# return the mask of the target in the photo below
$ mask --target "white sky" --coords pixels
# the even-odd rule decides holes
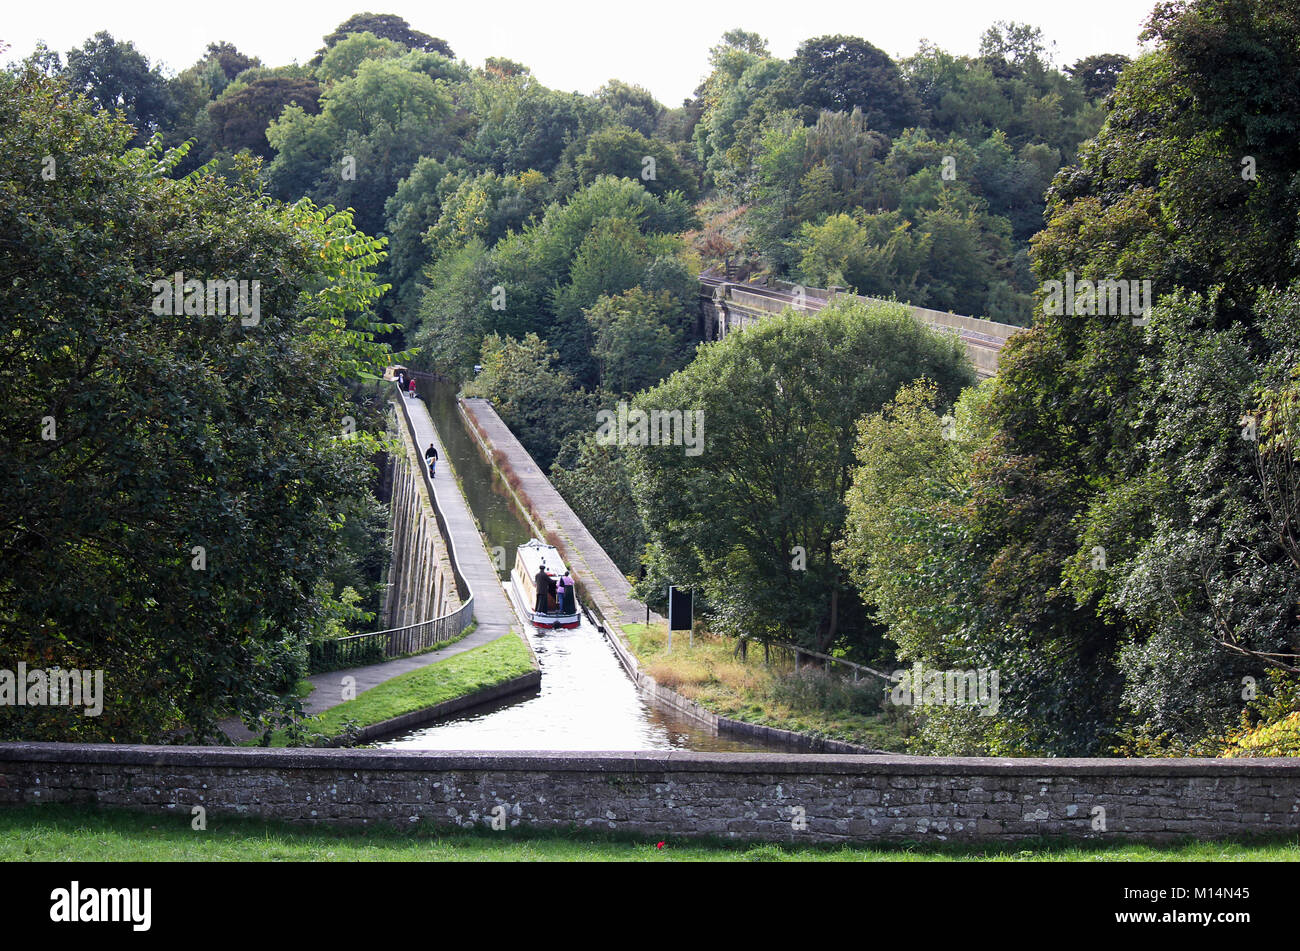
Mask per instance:
[[[1057,64],[1066,65],[1093,53],[1115,52],[1133,55],[1140,49],[1136,38],[1156,0],[834,0],[692,0],[568,0],[485,0],[434,5],[400,0],[220,0],[214,4],[177,0],[40,0],[8,3],[0,27],[0,40],[11,46],[0,57],[5,62],[28,56],[38,38],[62,53],[104,28],[118,40],[131,40],[150,59],[176,73],[198,59],[209,41],[225,40],[272,66],[309,59],[321,45],[321,37],[355,12],[397,13],[418,30],[445,39],[459,57],[478,67],[487,56],[503,56],[526,64],[543,85],[590,93],[611,77],[644,86],[668,106],[678,106],[707,73],[707,52],[727,29],[740,27],[767,37],[773,54],[787,59],[805,38],[835,33],[858,35],[896,57],[912,54],[923,37],[954,54],[976,54],[981,33],[995,20],[1023,21],[1042,27],[1046,38],[1057,43]]]

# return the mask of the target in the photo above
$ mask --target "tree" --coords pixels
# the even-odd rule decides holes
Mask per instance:
[[[647,137],[654,135],[665,112],[664,108],[649,91],[639,86],[630,85],[613,78],[596,91],[595,98],[611,110],[615,125],[631,129]]]
[[[1044,40],[1041,28],[1029,24],[1012,21],[997,21],[988,28],[982,36],[979,51],[981,57],[1001,60],[1022,67],[1032,64],[1041,68],[1050,62],[1047,45]]]
[[[1088,97],[1094,99],[1104,98],[1113,92],[1121,72],[1126,65],[1130,62],[1130,58],[1121,54],[1097,54],[1079,60],[1069,68],[1070,74],[1081,83]]]
[[[85,94],[98,108],[119,112],[136,131],[132,144],[141,145],[171,120],[174,107],[167,91],[167,83],[158,66],[151,66],[147,58],[136,49],[133,43],[116,41],[107,31],[100,31],[78,48],[74,48],[67,53],[67,64],[61,75],[73,90]]]
[[[537,334],[528,334],[522,340],[494,335],[484,338],[481,356],[482,371],[466,389],[466,395],[488,398],[502,419],[543,469],[550,467],[566,437],[589,424],[594,415],[588,396],[578,390],[569,374],[561,367],[557,367],[558,357]]]
[[[67,97],[60,86],[34,73],[0,76],[0,180],[9,198],[0,210],[6,253],[0,257],[0,310],[4,322],[0,390],[0,650],[33,665],[104,671],[106,699],[100,718],[49,706],[9,712],[0,724],[6,738],[153,741],[181,727],[199,741],[216,738],[218,719],[293,712],[305,644],[325,614],[316,587],[338,551],[338,514],[369,490],[373,438],[340,439],[346,416],[372,425],[348,398],[349,382],[388,363],[388,349],[375,343],[365,312],[383,290],[372,277],[384,243],[355,232],[348,215],[267,200],[247,162],[233,181],[209,173],[171,178],[181,152],[127,148],[134,133],[123,121]],[[248,282],[231,297],[189,291],[178,301],[169,293],[176,280]],[[53,176],[33,175],[48,154],[57,162]]]
[[[386,59],[399,58],[407,52],[407,48],[402,44],[393,40],[381,38],[370,32],[351,33],[329,48],[317,68],[317,77],[327,86],[334,82],[354,75],[362,62],[369,59]]]
[[[266,136],[267,127],[280,116],[287,105],[298,105],[306,115],[318,115],[321,87],[311,80],[276,77],[259,79],[249,84],[236,84],[206,107],[212,122],[214,139],[217,147],[233,153],[246,149],[269,160],[274,152]]]
[[[576,159],[577,183],[581,186],[588,185],[601,175],[611,175],[641,182],[649,192],[658,197],[676,190],[688,200],[693,200],[698,189],[694,175],[681,166],[677,158],[665,144],[655,139],[649,139],[639,132],[620,127],[612,127],[595,133],[586,140],[586,150]]]
[[[794,640],[819,650],[848,645],[870,653],[876,635],[830,552],[843,527],[843,502],[852,462],[852,435],[857,418],[882,406],[902,384],[922,376],[935,379],[950,398],[974,378],[955,340],[929,332],[899,305],[835,302],[813,317],[788,312],[700,348],[691,364],[633,401],[637,410],[703,414],[702,446],[664,445],[634,438],[631,415],[626,448],[636,500],[646,528],[653,576],[701,591],[710,625],[733,636]]]
[[[821,111],[850,112],[856,107],[862,109],[868,128],[894,136],[919,119],[919,103],[904,81],[896,64],[882,51],[861,38],[837,35],[810,39],[801,44],[791,64],[794,69],[792,80],[795,101],[806,110],[809,122]]]
[[[317,53],[317,60],[323,59],[326,52],[352,34],[367,32],[381,38],[396,42],[411,50],[437,53],[449,58],[454,57],[454,53],[448,44],[443,40],[412,29],[407,21],[399,16],[391,14],[374,14],[367,12],[353,15],[343,22],[331,33],[324,37],[325,47]]]
[[[616,446],[599,444],[592,434],[574,433],[566,443],[548,474],[550,480],[605,551],[626,575],[634,575],[638,571],[645,535],[631,491],[629,470],[623,450]]]
[[[690,318],[678,299],[668,292],[651,293],[638,287],[617,295],[600,297],[584,314],[592,333],[592,353],[598,366],[600,388],[609,392],[626,396],[655,385],[683,364],[684,337]]]
[[[1123,69],[1102,131],[1052,185],[1048,226],[1034,242],[1036,270],[1043,281],[1125,281],[1128,301],[1112,286],[1100,311],[1086,295],[1072,307],[1045,295],[1032,328],[1007,343],[985,410],[985,438],[972,448],[962,478],[971,490],[961,531],[927,543],[920,554],[979,581],[978,595],[958,599],[980,628],[953,630],[952,641],[998,659],[1004,681],[1017,683],[1006,717],[1020,727],[1024,749],[1058,755],[1094,754],[1111,750],[1184,749],[1226,726],[1239,710],[1242,663],[1263,667],[1265,654],[1296,654],[1294,572],[1239,430],[1256,386],[1279,379],[1270,368],[1294,338],[1294,301],[1277,296],[1295,280],[1296,156],[1279,144],[1300,119],[1293,90],[1300,24],[1261,2],[1203,0],[1156,11],[1148,31],[1160,46]],[[932,524],[946,511],[938,501],[911,509]],[[1268,178],[1242,176],[1244,155],[1273,172]]]

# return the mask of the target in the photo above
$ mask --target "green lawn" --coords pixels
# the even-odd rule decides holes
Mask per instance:
[[[532,656],[519,635],[510,633],[479,647],[393,678],[313,717],[305,720],[303,726],[309,733],[338,738],[346,733],[349,720],[361,728],[493,686],[533,670]],[[278,731],[274,737],[271,746],[286,746],[289,740],[286,731]]]
[[[1076,846],[1047,842],[1001,848],[920,845],[877,848],[823,848],[676,840],[669,834],[634,838],[590,832],[544,833],[520,831],[442,831],[427,827],[347,830],[208,815],[206,831],[193,831],[189,813],[145,814],[122,811],[97,811],[82,807],[47,805],[0,809],[0,861],[756,861],[1146,861],[1300,861],[1300,842],[1297,837],[1249,842],[1196,842],[1159,846],[1112,844]]]

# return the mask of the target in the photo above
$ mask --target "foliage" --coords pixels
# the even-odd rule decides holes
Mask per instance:
[[[648,533],[655,581],[663,577],[703,593],[710,622],[720,632],[766,639],[794,639],[822,650],[842,642],[864,647],[872,632],[830,551],[841,531],[852,456],[852,434],[857,418],[890,400],[899,386],[923,375],[938,380],[951,396],[973,377],[958,343],[922,328],[903,307],[846,302],[832,304],[813,318],[789,313],[700,348],[691,364],[634,400],[636,409],[703,413],[706,425],[702,451],[692,456],[680,445],[628,445],[633,491]]]
[[[587,426],[592,413],[588,399],[576,389],[568,372],[555,367],[558,355],[533,333],[520,340],[492,335],[484,340],[481,357],[482,373],[465,389],[466,395],[491,399],[496,411],[544,469],[549,467],[564,440],[570,433]]]
[[[32,71],[0,77],[0,183],[8,196],[0,216],[7,251],[0,262],[4,327],[0,512],[0,639],[5,661],[105,671],[104,715],[90,719],[58,707],[27,708],[4,719],[6,737],[141,741],[184,726],[199,740],[214,736],[218,718],[290,710],[306,640],[323,617],[316,584],[339,550],[340,513],[366,492],[375,440],[364,435],[369,421],[348,398],[348,382],[389,362],[366,310],[384,290],[372,277],[384,243],[356,231],[349,215],[302,202],[289,207],[263,197],[247,164],[233,183],[205,173],[169,178],[182,153],[128,148],[133,130]],[[259,280],[261,302],[253,320],[213,308],[159,314],[156,281],[170,282],[179,271],[186,279]],[[33,174],[47,154],[57,159],[52,179]],[[357,421],[355,438],[345,438],[345,415]]]

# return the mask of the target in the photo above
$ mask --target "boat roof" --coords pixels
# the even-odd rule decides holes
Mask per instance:
[[[534,576],[540,567],[544,567],[549,575],[558,577],[562,575],[568,570],[557,549],[536,539],[518,547],[516,557],[518,562],[524,566],[529,576]]]

